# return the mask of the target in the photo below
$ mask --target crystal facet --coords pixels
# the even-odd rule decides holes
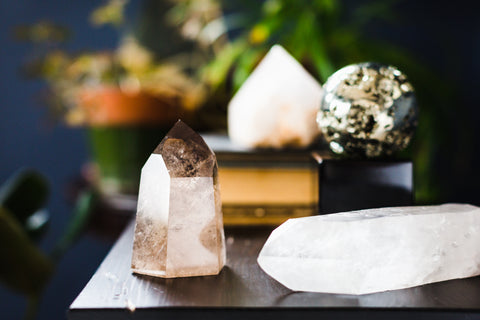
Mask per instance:
[[[246,147],[281,148],[285,146],[303,147],[312,143],[319,133],[316,123],[316,115],[321,99],[322,90],[320,84],[281,46],[274,45],[231,100],[228,107],[228,120],[229,136],[234,143]]]
[[[257,261],[265,272],[284,285],[292,290],[346,294],[364,294],[405,288],[452,279],[480,275],[480,208],[471,205],[447,204],[438,206],[389,208],[373,209],[294,219],[289,220],[273,231],[260,253]]]
[[[179,120],[151,155],[143,167],[141,176],[132,259],[132,271],[137,273],[168,278],[219,274],[225,262],[225,248],[220,193],[217,177],[217,162],[214,154],[199,135]]]

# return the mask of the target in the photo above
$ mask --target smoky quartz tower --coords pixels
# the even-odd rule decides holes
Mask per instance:
[[[220,193],[217,177],[217,164],[215,155],[200,136],[183,122],[179,120],[169,132],[150,156],[142,170],[140,184],[132,259],[132,271],[136,273],[167,278],[212,275],[218,274],[225,264],[225,246]]]

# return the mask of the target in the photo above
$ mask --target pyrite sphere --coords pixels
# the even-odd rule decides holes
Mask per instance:
[[[324,86],[324,92],[317,118],[317,122],[332,151],[338,154],[360,157],[376,157],[388,155],[404,148],[409,144],[417,124],[417,105],[413,88],[404,74],[395,67],[368,62],[344,67],[330,76]]]

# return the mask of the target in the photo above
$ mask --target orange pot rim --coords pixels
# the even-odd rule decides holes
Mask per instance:
[[[90,88],[82,90],[78,95],[78,105],[84,114],[86,124],[92,126],[114,126],[137,125],[171,125],[177,120],[182,117],[182,108],[179,99],[168,97],[163,98],[159,96],[155,96],[147,92],[143,91],[129,92],[113,86],[104,86],[106,87]]]

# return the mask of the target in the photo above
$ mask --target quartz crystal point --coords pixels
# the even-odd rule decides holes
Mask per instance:
[[[452,279],[475,276],[480,274],[480,208],[471,205],[453,204],[447,204],[438,206],[387,208],[356,211],[294,219],[289,220],[273,231],[259,254],[258,263],[265,272],[284,285],[292,290],[345,294],[364,294],[405,288]]]
[[[150,156],[143,168],[141,175],[132,260],[132,270],[136,273],[168,278],[219,274],[225,262],[225,246],[219,186],[217,180],[217,162],[214,154],[199,135],[179,120]]]
[[[244,147],[282,148],[286,146],[301,147],[307,146],[313,142],[320,132],[316,122],[316,115],[321,101],[322,91],[320,84],[281,46],[275,44],[234,96],[228,105],[228,120],[229,136],[233,142]]]

